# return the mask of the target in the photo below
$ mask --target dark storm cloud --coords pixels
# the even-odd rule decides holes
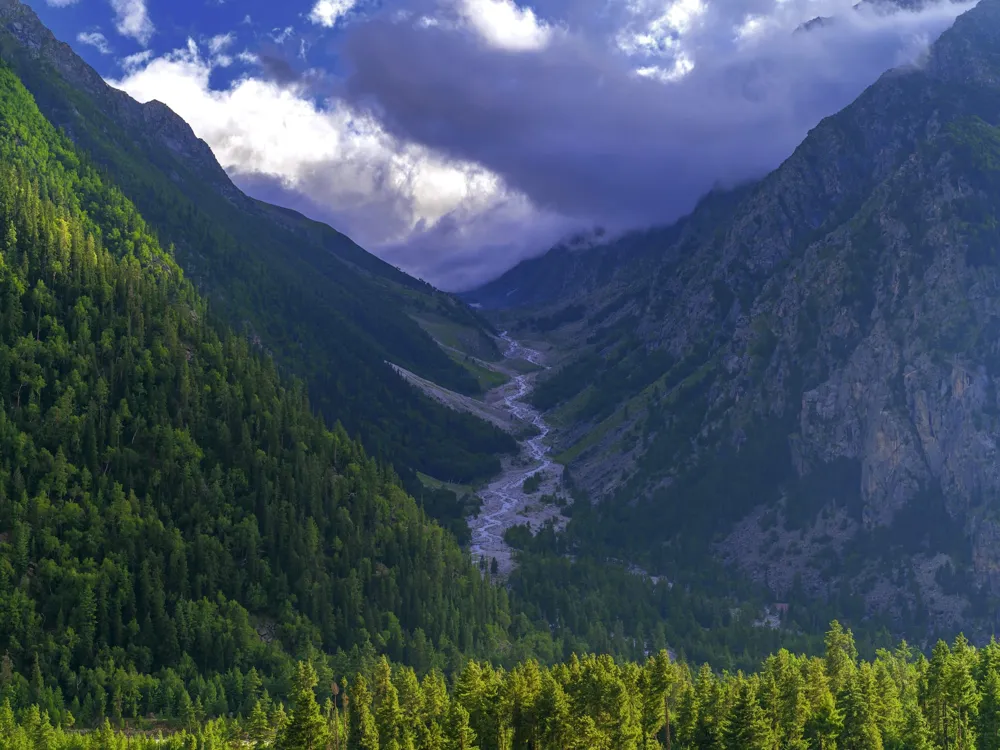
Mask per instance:
[[[925,45],[951,23],[959,9],[940,5],[919,14],[898,13],[888,19],[873,12],[847,14],[843,21],[802,34],[790,33],[805,17],[739,44],[733,42],[736,28],[749,13],[774,14],[778,5],[763,0],[747,3],[712,3],[697,29],[684,37],[697,67],[684,79],[668,84],[635,75],[634,68],[657,60],[630,59],[586,33],[555,33],[544,50],[514,53],[486,46],[470,32],[378,18],[353,29],[343,49],[352,69],[346,87],[351,102],[370,109],[397,138],[419,142],[454,157],[480,163],[503,177],[509,186],[526,194],[537,207],[566,216],[622,226],[669,220],[686,213],[710,187],[757,177],[779,164],[821,119],[845,106],[885,70],[917,58]],[[547,7],[554,17],[578,16],[584,11],[537,5],[543,19]],[[812,15],[826,6],[813,3]]]
[[[470,288],[579,231],[602,224],[611,234],[678,218],[712,187],[760,177],[786,158],[820,119],[847,104],[889,68],[916,59],[962,9],[942,4],[921,12],[879,16],[873,8],[851,11],[852,0],[700,0],[645,0],[533,0],[533,17],[504,0],[394,0],[335,29],[284,30],[256,51],[260,68],[243,69],[222,88],[212,89],[212,74],[225,66],[191,46],[130,66],[119,85],[142,100],[161,99],[187,118],[212,147],[235,180],[255,196],[287,205],[328,223],[391,262],[446,289]],[[636,69],[652,66],[670,70],[681,52],[695,62],[694,70],[678,82],[666,83],[636,76]],[[754,34],[739,41],[738,31],[752,15],[762,19]],[[837,19],[802,34],[794,30],[815,16]],[[685,21],[677,6],[701,11]]]
[[[303,73],[296,68],[289,59],[278,47],[266,46],[257,53],[257,61],[266,78],[282,86],[287,86],[299,83],[303,77]]]

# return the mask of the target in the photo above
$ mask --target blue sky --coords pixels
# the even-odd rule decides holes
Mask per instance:
[[[72,44],[76,52],[108,79],[122,75],[122,58],[148,51],[157,56],[186,46],[189,37],[206,44],[212,39],[230,38],[229,51],[252,50],[256,52],[267,45],[297,55],[303,42],[310,44],[320,40],[328,30],[308,20],[314,3],[253,0],[27,0],[42,20],[59,38]],[[224,87],[248,69],[246,63],[215,70],[213,85]]]
[[[906,12],[873,3],[854,10],[852,0],[182,0],[28,0],[45,23],[109,81],[143,102],[158,98],[185,118],[243,190],[326,221],[394,264],[447,289],[468,289],[573,233],[600,226],[613,233],[678,219],[710,188],[760,177],[781,163],[819,120],[845,106],[889,67],[919,67],[930,43],[973,3],[930,2],[920,11]],[[800,24],[820,15],[836,21],[796,34]]]

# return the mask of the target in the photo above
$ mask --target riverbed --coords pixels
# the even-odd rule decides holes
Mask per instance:
[[[509,382],[489,394],[486,401],[508,413],[514,421],[533,424],[538,434],[521,441],[519,454],[516,458],[504,459],[503,472],[478,493],[483,504],[477,516],[469,519],[471,534],[470,548],[474,562],[484,558],[488,566],[496,559],[499,574],[506,577],[515,566],[510,549],[503,540],[504,532],[513,526],[528,523],[534,532],[551,518],[561,527],[566,521],[556,505],[541,503],[542,496],[556,493],[561,483],[563,467],[551,460],[546,439],[551,429],[543,417],[527,400],[542,369],[524,374],[499,365],[513,377]],[[500,336],[506,347],[505,361],[524,360],[544,369],[544,354],[511,338],[506,332]],[[525,479],[541,474],[542,481],[539,490],[529,495],[522,490]]]

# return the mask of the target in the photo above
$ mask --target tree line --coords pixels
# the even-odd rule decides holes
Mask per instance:
[[[993,750],[1000,747],[1000,646],[995,641],[978,650],[960,635],[951,646],[940,641],[929,658],[902,643],[892,651],[881,650],[872,661],[859,660],[851,633],[835,621],[826,635],[824,656],[796,656],[783,649],[767,659],[756,673],[715,673],[706,665],[695,671],[662,651],[640,662],[617,662],[609,656],[588,655],[548,668],[531,659],[507,671],[471,660],[449,682],[435,669],[420,680],[412,668],[392,665],[383,656],[364,674],[322,686],[311,663],[299,662],[287,704],[263,694],[241,715],[202,723],[193,709],[176,728],[115,730],[109,722],[93,732],[75,733],[70,720],[59,727],[35,704],[14,712],[8,699],[0,711],[0,748],[51,750],[58,748],[107,748],[128,747],[275,748],[286,750],[651,750]]]

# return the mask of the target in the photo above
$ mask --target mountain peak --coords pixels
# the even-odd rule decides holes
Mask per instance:
[[[17,0],[0,0],[0,25],[16,40],[21,51],[44,64],[50,65],[61,78],[94,99],[120,123],[129,126],[142,126],[134,131],[165,146],[187,166],[229,200],[250,206],[250,200],[237,189],[216,159],[209,146],[195,134],[190,125],[165,104],[155,100],[145,103],[136,102],[124,92],[109,85],[98,72],[77,55],[69,45],[56,39],[31,8]],[[68,115],[66,120],[54,123],[73,136],[75,123]]]

